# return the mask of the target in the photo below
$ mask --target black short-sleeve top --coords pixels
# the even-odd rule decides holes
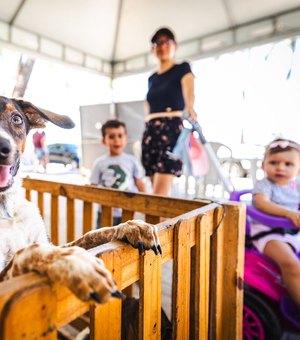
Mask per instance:
[[[148,80],[148,92],[146,98],[149,104],[150,108],[150,113],[170,111],[179,111],[183,110],[185,106],[184,99],[182,91],[181,80],[185,75],[191,72],[190,63],[184,62],[180,64],[176,64],[171,68],[165,72],[161,74],[155,73],[150,76]]]

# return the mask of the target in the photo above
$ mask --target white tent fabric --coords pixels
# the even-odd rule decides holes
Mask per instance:
[[[22,49],[45,55],[102,72],[108,74],[145,69],[153,62],[149,54],[150,47],[149,42],[151,36],[158,27],[165,26],[171,27],[176,33],[178,41],[184,46],[180,55],[189,57],[198,56],[205,53],[215,53],[238,44],[258,42],[266,38],[271,38],[277,34],[295,34],[300,31],[300,0],[140,0],[0,0],[0,42],[15,45]]]

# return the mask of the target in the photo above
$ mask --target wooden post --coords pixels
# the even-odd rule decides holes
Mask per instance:
[[[51,287],[47,284],[39,284],[36,286],[25,288],[10,298],[1,314],[0,325],[0,339],[47,339],[52,340],[57,339],[57,334],[55,318],[56,318],[56,299]]]
[[[113,298],[111,302],[101,305],[95,305],[90,309],[91,323],[90,327],[91,331],[91,339],[100,340],[116,340],[121,339],[121,300],[117,298]],[[121,287],[122,263],[122,249],[119,248],[112,252],[105,253],[101,257],[105,263],[107,269],[111,271],[118,286],[120,291]]]
[[[67,197],[67,238],[67,242],[71,242],[75,240],[75,221],[74,204],[74,200]]]
[[[245,208],[241,205],[233,203],[234,204],[226,204],[226,214],[218,229],[213,235],[212,239],[211,272],[211,312],[210,339],[216,339],[229,340],[233,339],[242,340],[242,318],[243,296],[243,275],[244,259],[245,225]],[[218,225],[223,213],[223,208],[219,208],[214,218],[214,225]]]
[[[153,224],[156,224],[160,222],[160,218],[159,216],[155,216],[147,214],[146,213],[145,218],[146,222]]]
[[[30,189],[26,189],[25,192],[25,196],[28,201],[31,201],[31,190]]]
[[[173,339],[186,339],[189,333],[190,297],[190,261],[191,257],[190,246],[190,236],[191,220],[184,220],[176,222],[174,229],[174,252],[173,275],[172,304],[172,333]]]
[[[125,221],[132,220],[134,217],[134,211],[127,210],[123,210],[122,213],[122,222],[127,222]],[[123,290],[122,292],[128,297],[133,297],[134,295],[134,285],[136,284],[132,284],[124,289]]]
[[[58,229],[59,225],[59,196],[55,195],[51,195],[51,241],[54,245],[58,245],[59,243]]]
[[[245,206],[233,203],[232,205],[226,205],[226,216],[223,223],[224,235],[223,234],[224,245],[222,254],[223,256],[223,281],[224,285],[223,290],[223,317],[221,321],[221,338],[231,340],[231,339],[242,340],[243,336],[242,327],[243,312],[242,314],[243,304],[243,289],[244,267],[244,254],[246,215],[245,210],[246,212]]]
[[[149,340],[153,339],[160,340],[161,338],[161,263],[161,256],[153,254],[152,252],[146,252],[141,256],[140,265],[140,290],[139,313],[139,339],[141,340],[145,339]]]
[[[127,222],[125,221],[132,220],[134,217],[134,211],[126,210],[124,209],[122,212],[122,222]]]
[[[84,234],[93,229],[93,204],[89,202],[84,202],[83,209],[83,234]]]
[[[111,207],[106,206],[102,205],[101,209],[102,218],[101,225],[104,226],[112,226],[113,224],[113,208]]]
[[[42,217],[43,219],[44,217],[44,196],[43,192],[38,192],[38,205],[40,213]]]
[[[208,339],[209,331],[209,312],[210,268],[210,232],[212,221],[212,214],[208,214],[206,215],[199,215],[196,220],[195,232],[196,244],[192,250],[191,284],[191,305],[190,318],[191,324],[190,335],[190,339]]]

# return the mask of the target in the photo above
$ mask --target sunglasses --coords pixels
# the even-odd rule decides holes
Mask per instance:
[[[163,46],[163,45],[170,46],[174,43],[174,40],[170,39],[166,39],[168,40],[158,40],[152,44],[152,47],[155,48]]]

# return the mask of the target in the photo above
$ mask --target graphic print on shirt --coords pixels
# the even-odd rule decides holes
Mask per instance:
[[[122,190],[127,190],[129,187],[129,179],[126,170],[119,165],[109,165],[102,175],[102,185],[106,187]]]

